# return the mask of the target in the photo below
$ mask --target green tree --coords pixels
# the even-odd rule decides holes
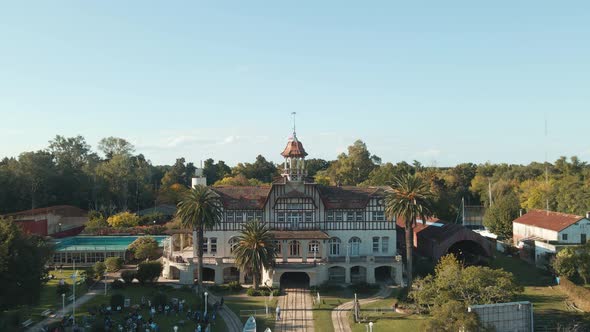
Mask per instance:
[[[557,253],[551,264],[553,268],[557,275],[568,278],[572,278],[577,272],[578,259],[577,254],[575,248],[568,247],[563,249]]]
[[[213,185],[215,186],[258,186],[263,184],[262,182],[256,179],[250,179],[246,178],[243,174],[239,174],[233,177],[229,176],[222,179],[218,181]]]
[[[104,262],[99,261],[94,264],[92,270],[94,274],[94,277],[100,279],[104,276],[105,273],[107,268]]]
[[[432,201],[431,192],[427,184],[419,177],[409,174],[404,174],[395,178],[388,193],[387,191],[385,202],[385,212],[389,219],[392,220],[399,218],[403,220],[405,225],[406,262],[407,266],[408,289],[412,288],[413,269],[412,265],[413,253],[413,230],[417,218],[425,220],[432,215],[431,208]]]
[[[123,260],[119,257],[107,257],[104,263],[106,267],[107,272],[116,272],[120,270],[123,264]]]
[[[227,176],[231,174],[231,168],[224,163],[226,162],[219,160],[216,164],[213,159],[209,158],[209,159],[205,160],[203,164],[203,175],[206,177],[208,185],[211,185]]]
[[[108,218],[107,221],[110,226],[115,228],[134,227],[139,225],[139,217],[133,213],[127,212],[122,212]]]
[[[278,170],[274,163],[267,161],[262,155],[258,155],[254,163],[238,163],[232,170],[232,174],[236,176],[241,174],[248,179],[255,179],[263,183],[268,183],[272,182],[273,178],[278,175]]]
[[[162,273],[163,267],[162,263],[158,261],[150,261],[148,262],[143,262],[138,265],[138,269],[135,277],[137,278],[139,282],[143,284],[148,283],[152,283],[156,281]]]
[[[309,177],[315,177],[316,173],[320,171],[324,171],[328,169],[331,163],[330,161],[327,161],[323,159],[313,158],[305,160],[305,168]]]
[[[135,151],[135,147],[131,143],[126,140],[122,138],[115,137],[107,137],[100,140],[98,144],[98,149],[103,152],[107,160],[109,160],[115,155],[125,155],[130,156]]]
[[[508,194],[501,196],[488,208],[486,210],[483,223],[491,232],[505,239],[509,239],[512,238],[512,221],[518,217],[519,213],[519,205],[517,197],[514,193],[508,193]]]
[[[150,236],[143,236],[139,237],[130,244],[128,248],[129,251],[132,252],[135,258],[141,260],[152,259],[156,259],[158,255],[158,244],[156,239]]]
[[[501,269],[492,269],[487,267],[473,266],[463,267],[454,255],[447,255],[442,257],[435,269],[435,274],[416,281],[415,287],[410,293],[410,298],[414,299],[420,308],[425,308],[433,312],[435,308],[440,308],[445,304],[451,301],[458,301],[464,305],[501,303],[513,300],[517,293],[522,292],[523,288],[516,283],[512,274]]]
[[[203,234],[205,230],[211,230],[216,225],[220,224],[222,219],[222,204],[218,195],[206,187],[199,185],[189,190],[178,204],[176,217],[186,229],[192,229],[193,241],[193,257],[197,257],[198,284],[200,292],[202,290],[203,270],[203,249],[202,245],[203,241]]]
[[[367,148],[366,144],[360,140],[356,140],[354,144],[348,147],[348,154],[344,153],[340,154],[337,160],[333,162],[328,169],[328,173],[333,183],[339,183],[343,185],[357,185],[368,179],[370,173],[381,163],[381,159],[375,155],[371,155]]]
[[[0,309],[5,309],[25,304],[33,304],[37,302],[39,298],[43,281],[46,274],[44,267],[52,252],[52,246],[42,237],[25,234],[16,223],[10,220],[0,218],[0,295]]]
[[[53,140],[49,141],[49,145],[48,150],[54,157],[57,165],[62,168],[75,169],[80,170],[87,163],[87,159],[90,153],[90,145],[88,145],[83,137],[79,135],[75,137],[68,138],[58,135]]]
[[[258,221],[252,221],[245,224],[238,238],[238,244],[233,253],[236,261],[236,265],[243,271],[248,271],[253,276],[253,288],[258,289],[260,282],[259,278],[263,269],[267,269],[273,264],[276,254],[276,248],[274,244],[274,237],[265,224]]]

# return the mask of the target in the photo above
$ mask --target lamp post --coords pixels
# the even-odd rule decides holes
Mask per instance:
[[[103,280],[105,287],[104,291],[105,293],[103,294],[107,295],[107,279],[108,275],[106,271],[105,270],[104,277],[104,282]]]
[[[369,332],[373,332],[373,327],[374,323],[373,322],[369,322]]]
[[[76,300],[75,289],[77,276],[76,267],[75,268],[76,259],[73,259],[73,264],[74,272],[72,276],[73,284],[73,323],[75,326],[75,318]]]
[[[65,315],[65,293],[63,293],[61,294],[62,300],[62,315]]]
[[[207,314],[208,306],[207,296],[208,298],[208,293],[206,292],[204,293],[205,299],[205,307],[204,316],[208,315]]]

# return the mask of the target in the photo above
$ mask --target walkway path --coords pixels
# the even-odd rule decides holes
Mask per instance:
[[[218,311],[219,316],[221,316],[227,327],[227,332],[242,332],[243,328],[243,325],[240,319],[228,306],[224,304],[221,310]],[[209,292],[209,297],[208,301],[211,303],[220,302],[220,297],[214,295]]]
[[[349,301],[333,309],[332,314],[332,319],[334,330],[336,332],[352,332],[349,322],[348,318],[348,314],[352,309],[355,301]],[[388,285],[382,285],[381,289],[376,294],[369,298],[359,300],[360,305],[367,304],[382,299],[386,298],[390,296],[392,292],[392,286]]]
[[[28,328],[27,331],[30,332],[38,332],[46,325],[56,321],[61,321],[61,318],[66,314],[71,314],[73,307],[73,302],[72,302],[65,306],[65,310],[61,309],[56,312],[54,317],[49,317]],[[90,300],[95,296],[99,294],[104,294],[104,285],[101,281],[93,286],[87,293],[80,297],[75,300],[76,308],[82,305]]]
[[[274,332],[314,332],[312,309],[313,311],[312,300],[309,290],[300,288],[289,288],[284,290],[285,294],[279,301],[279,305],[281,310],[281,319],[276,322]]]

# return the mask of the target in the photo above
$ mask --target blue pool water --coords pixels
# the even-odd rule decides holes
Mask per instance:
[[[141,236],[75,236],[54,241],[56,251],[91,251],[95,250],[116,251],[121,251],[126,250],[131,243]],[[170,236],[150,236],[156,239],[160,247],[162,247],[164,241]]]

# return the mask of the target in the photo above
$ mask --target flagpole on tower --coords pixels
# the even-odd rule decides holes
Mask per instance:
[[[296,112],[292,112],[291,115],[292,113],[293,121],[293,133],[295,136],[296,130]]]

